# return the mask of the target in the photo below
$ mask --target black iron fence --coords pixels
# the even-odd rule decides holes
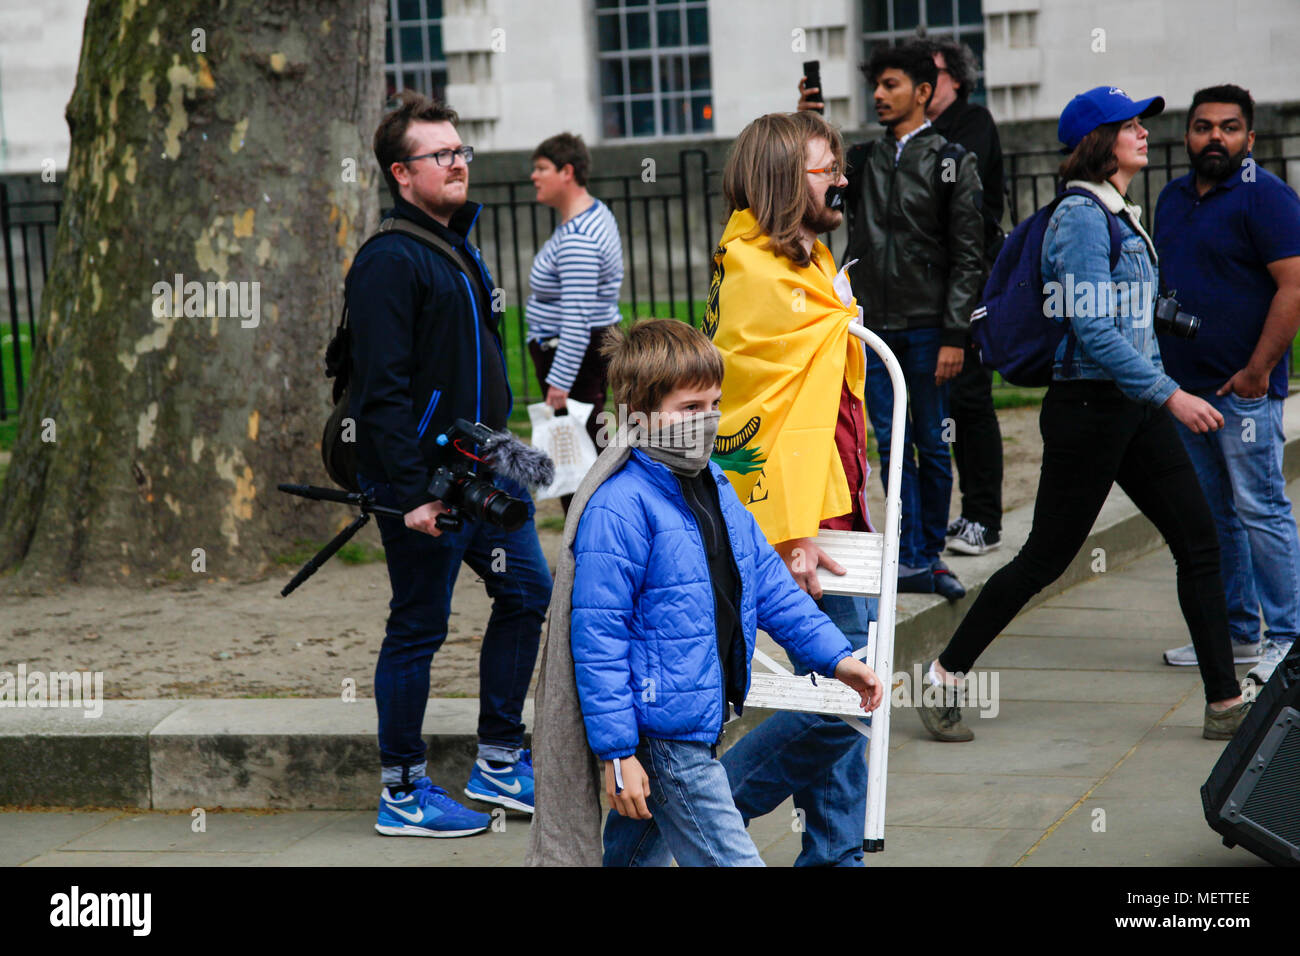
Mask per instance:
[[[37,313],[48,270],[61,203],[61,190],[46,184],[28,184],[20,189],[0,182],[0,231],[4,260],[4,287],[1,293],[6,311],[4,321],[0,321],[0,421],[9,418],[21,402],[32,349],[35,343]]]
[[[707,296],[711,255],[722,228],[721,170],[710,166],[710,154],[701,148],[680,150],[675,169],[659,169],[648,159],[635,174],[592,177],[588,188],[611,208],[622,234],[625,262],[622,302],[626,316],[673,316],[698,326]],[[505,311],[503,327],[517,407],[538,399],[538,388],[527,357],[524,307],[532,258],[557,226],[556,212],[535,202],[533,187],[528,181],[473,183],[472,196],[484,206],[472,236],[493,273]],[[5,260],[4,319],[0,323],[0,421],[11,415],[23,398],[24,374],[35,338],[38,310],[61,200],[55,187],[37,195],[12,196],[8,187],[0,183],[0,222]],[[1004,224],[1007,228],[1054,196],[1061,154],[1054,149],[1006,153],[1007,213]],[[1160,190],[1171,179],[1187,172],[1185,150],[1180,140],[1149,144],[1150,163],[1129,189],[1149,218]],[[1253,155],[1261,166],[1288,181],[1300,162],[1300,136],[1258,135]]]
[[[1058,149],[1011,152],[1003,156],[1007,190],[1007,215],[1012,225],[1049,201],[1055,194],[1058,185],[1057,170],[1064,157]],[[1128,195],[1142,207],[1145,221],[1149,224],[1160,192],[1169,181],[1189,171],[1184,143],[1180,140],[1148,142],[1148,164],[1129,186]],[[1260,167],[1295,185],[1289,175],[1300,181],[1300,134],[1257,134],[1252,156]]]

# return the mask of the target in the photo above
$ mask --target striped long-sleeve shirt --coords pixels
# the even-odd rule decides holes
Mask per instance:
[[[571,389],[588,346],[592,329],[619,321],[618,297],[623,275],[622,250],[618,226],[608,207],[597,199],[588,209],[558,227],[536,255],[530,274],[530,295],[525,306],[529,341],[559,337],[560,342],[547,379],[548,384],[566,391]]]

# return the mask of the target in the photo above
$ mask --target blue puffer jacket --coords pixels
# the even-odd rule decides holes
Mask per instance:
[[[724,716],[724,693],[717,644],[714,597],[702,537],[674,474],[636,448],[623,468],[601,485],[584,509],[574,545],[576,564],[570,631],[579,694],[590,747],[603,760],[633,755],[641,737],[714,743],[720,737]],[[794,580],[736,494],[721,469],[710,462],[741,583],[740,615],[745,644],[746,690],[757,627],[762,627],[802,665],[829,677],[850,649],[847,639]]]

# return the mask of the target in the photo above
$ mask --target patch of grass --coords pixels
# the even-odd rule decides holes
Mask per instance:
[[[566,520],[564,516],[548,516],[536,520],[536,526],[539,530],[543,530],[557,532],[562,532],[564,528]]]
[[[527,405],[541,400],[541,390],[524,339],[526,328],[519,305],[510,305],[503,311],[501,324],[508,376],[515,401],[508,425],[517,435],[526,439],[532,434],[527,412]],[[677,318],[684,321],[688,319],[688,304],[686,300],[670,302],[657,300],[652,311],[648,300],[638,300],[635,315],[629,302],[620,303],[621,325],[626,328],[639,318]],[[704,314],[706,303],[703,299],[694,302],[694,316],[697,327]]]
[[[1030,389],[1005,386],[994,389],[992,393],[994,409],[1007,409],[1023,407],[1032,407],[1041,405],[1046,389]]]
[[[11,450],[16,436],[18,399],[16,378],[14,372],[14,345],[12,332],[7,325],[0,329],[0,369],[3,373],[4,383],[4,406],[8,416],[0,422],[0,450]],[[26,329],[20,329],[19,339],[24,388],[30,389],[30,370],[32,350],[29,334]]]
[[[385,561],[384,548],[356,541],[349,541],[333,557],[349,565],[357,565]],[[300,566],[305,563],[328,543],[324,540],[316,542],[300,538],[295,543],[293,548],[277,556],[276,563],[281,565]]]

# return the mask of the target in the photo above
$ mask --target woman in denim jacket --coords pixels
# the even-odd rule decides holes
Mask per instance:
[[[943,652],[929,667],[929,682],[955,687],[987,647],[1036,592],[1056,580],[1079,552],[1116,481],[1163,535],[1176,559],[1179,602],[1198,655],[1207,703],[1202,734],[1207,739],[1229,739],[1251,705],[1242,700],[1233,665],[1215,524],[1172,418],[1198,433],[1223,427],[1223,419],[1209,403],[1180,389],[1163,370],[1152,322],[1158,278],[1155,248],[1140,224],[1141,210],[1124,196],[1131,179],[1147,164],[1147,133],[1138,119],[1162,111],[1163,98],[1134,102],[1116,87],[1100,87],[1074,98],[1060,118],[1059,137],[1072,152],[1059,171],[1068,188],[1086,189],[1093,196],[1066,196],[1052,213],[1044,240],[1041,264],[1048,310],[1069,322],[1040,413],[1043,463],[1030,536],[1017,556],[990,578]],[[969,741],[974,735],[962,724],[957,693],[942,695],[945,706],[919,706],[922,721],[936,740]],[[1122,254],[1112,270],[1109,218],[1103,206],[1119,217]]]

